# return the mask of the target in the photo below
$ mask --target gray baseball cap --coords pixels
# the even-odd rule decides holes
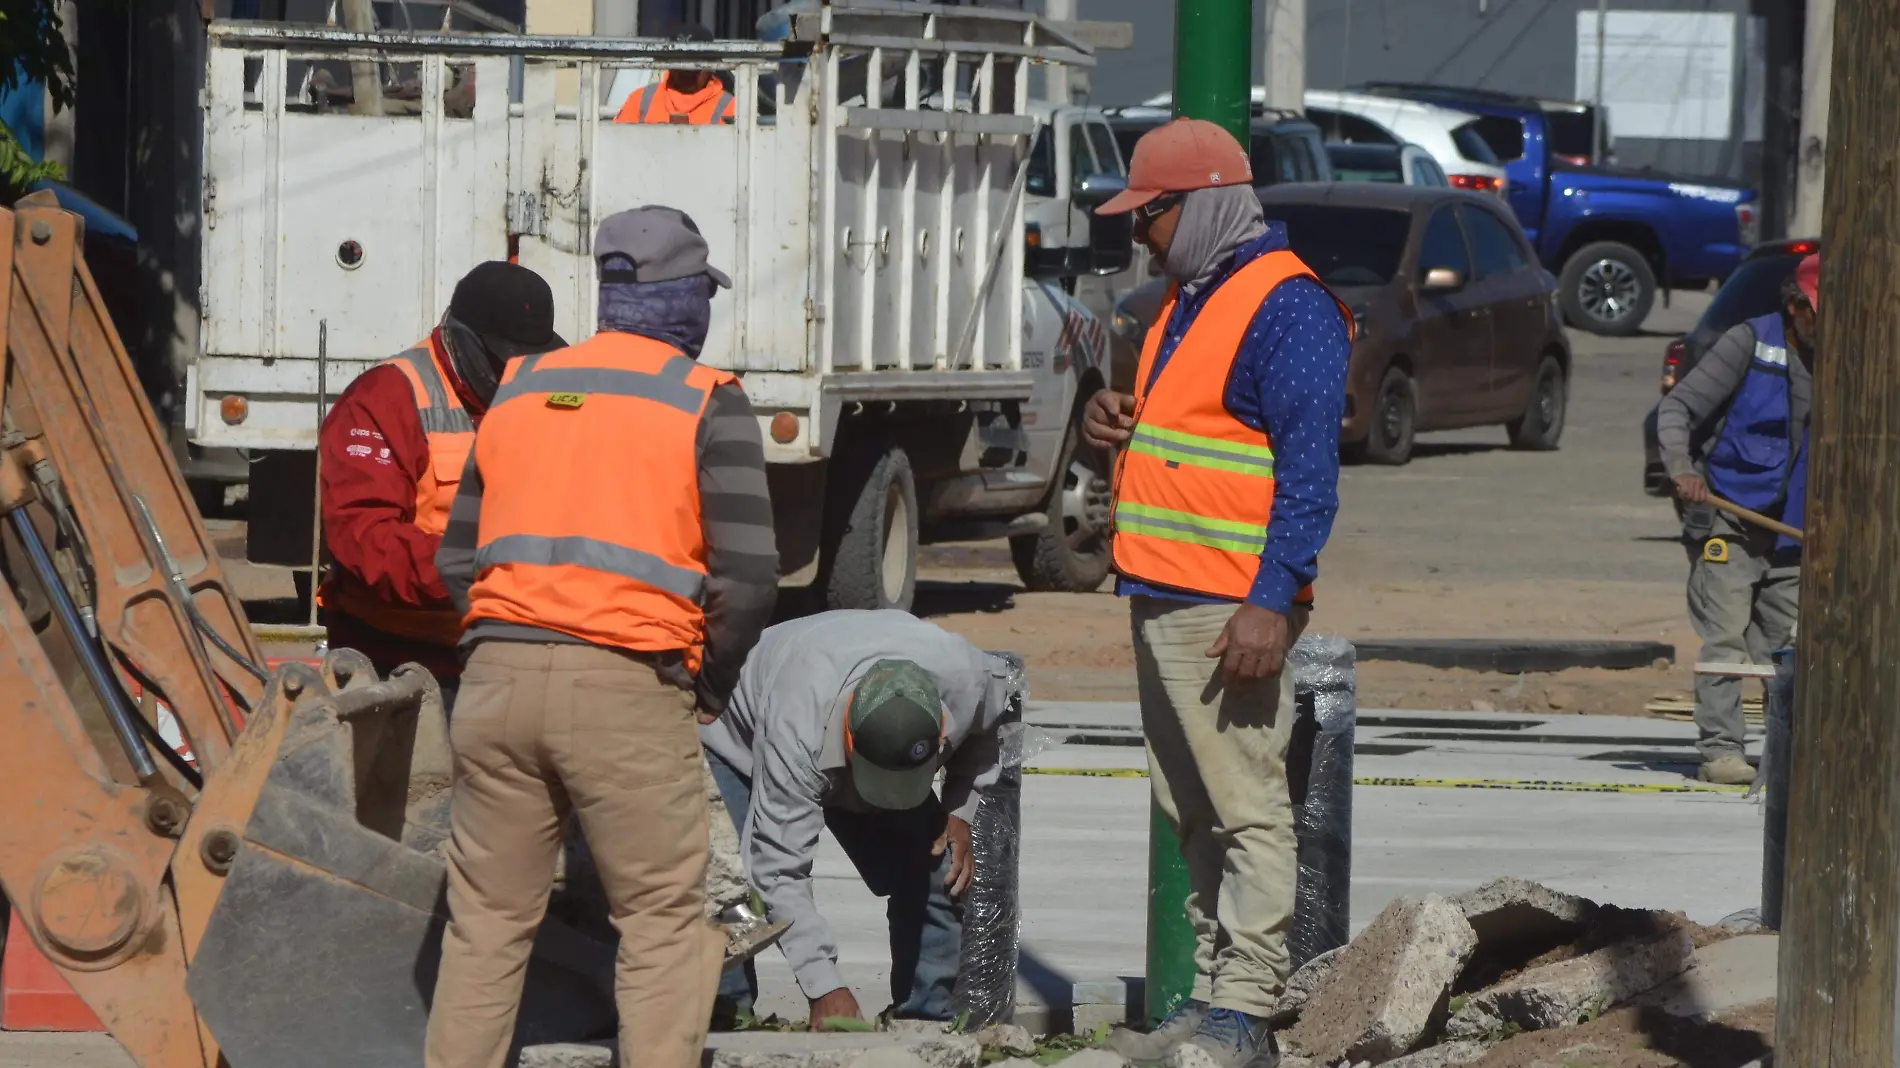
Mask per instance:
[[[686,213],[670,207],[649,205],[616,213],[601,221],[593,247],[603,282],[662,282],[706,273],[719,287],[732,288],[730,277],[707,262],[708,247],[696,224]]]

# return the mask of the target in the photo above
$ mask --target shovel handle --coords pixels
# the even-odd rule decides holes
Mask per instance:
[[[1707,502],[1714,508],[1757,526],[1790,538],[1798,543],[1804,541],[1804,531],[1788,525],[1719,497],[1711,495]]]

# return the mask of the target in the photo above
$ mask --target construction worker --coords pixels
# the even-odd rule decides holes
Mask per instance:
[[[700,733],[731,819],[740,827],[747,878],[763,897],[771,921],[791,923],[780,943],[809,1006],[813,1030],[834,1018],[860,1019],[862,1010],[839,971],[837,941],[813,902],[813,866],[821,829],[829,829],[874,894],[888,898],[892,1012],[898,1018],[949,1020],[961,946],[961,898],[973,875],[970,825],[980,790],[999,777],[996,727],[1005,705],[1007,665],[960,638],[902,611],[829,611],[768,628],[747,662],[726,713]],[[720,992],[723,1009],[749,1009],[758,989],[750,967],[728,971]],[[941,798],[931,788],[939,767],[946,772]]]
[[[695,362],[708,332],[714,287],[729,287],[691,218],[672,208],[644,207],[603,220],[592,245],[599,267],[599,334],[574,347],[511,361],[476,441],[436,560],[451,598],[465,614],[463,690],[450,735],[455,758],[447,896],[450,912],[425,1051],[429,1068],[500,1068],[507,1054],[531,944],[547,903],[565,816],[574,812],[597,867],[619,937],[617,995],[622,1065],[697,1068],[720,967],[724,941],[704,915],[709,810],[695,724],[716,718],[775,602],[777,561],[761,439],[752,409],[733,375]]]
[[[553,301],[549,285],[530,269],[492,260],[479,265],[458,283],[442,320],[426,339],[358,376],[337,399],[320,429],[322,530],[333,562],[318,595],[332,646],[358,649],[385,675],[404,662],[418,662],[433,672],[451,701],[462,666],[455,650],[463,628],[435,566],[435,556],[479,421],[492,400],[508,359],[547,351],[566,345],[553,329]]]
[[[1715,663],[1749,662],[1748,630],[1756,628],[1759,646],[1771,651],[1788,645],[1797,614],[1802,543],[1711,508],[1712,495],[1799,529],[1804,519],[1808,429],[1820,263],[1818,254],[1805,257],[1782,287],[1782,310],[1738,324],[1719,339],[1661,403],[1656,416],[1661,457],[1684,509],[1684,541],[1700,550],[1692,561],[1687,593],[1690,618],[1703,643],[1698,660]],[[1700,754],[1699,780],[1725,784],[1751,783],[1756,775],[1744,755],[1745,727],[1739,677],[1698,674],[1695,689]]]
[[[671,70],[663,73],[661,79],[631,93],[613,120],[618,123],[659,123],[700,125],[733,123],[736,115],[736,100],[713,71],[706,70]],[[702,26],[695,25],[675,36],[674,41],[701,43],[713,41],[712,34]]]
[[[1145,134],[1135,146],[1127,189],[1097,210],[1101,213],[1135,212],[1135,233],[1174,283],[1144,344],[1133,395],[1099,391],[1085,407],[1085,434],[1098,448],[1126,447],[1114,487],[1112,556],[1130,604],[1140,700],[1154,798],[1180,841],[1191,884],[1186,911],[1196,933],[1196,977],[1191,994],[1150,1035],[1118,1030],[1110,1044],[1137,1062],[1156,1063],[1184,1041],[1200,1047],[1222,1068],[1273,1068],[1280,1053],[1266,1022],[1290,970],[1286,939],[1294,908],[1296,846],[1285,762],[1294,714],[1293,677],[1285,668],[1287,649],[1304,625],[1319,556],[1337,511],[1338,439],[1351,337],[1351,316],[1288,247],[1284,227],[1263,219],[1246,153],[1228,132],[1209,122],[1181,118]]]

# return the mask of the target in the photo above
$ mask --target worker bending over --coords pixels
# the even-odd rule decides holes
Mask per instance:
[[[458,283],[442,320],[426,339],[358,376],[336,400],[320,430],[322,528],[332,562],[318,595],[331,646],[363,651],[381,676],[407,661],[423,664],[443,685],[445,700],[452,701],[461,666],[455,649],[463,627],[435,566],[435,556],[481,417],[491,403],[506,362],[516,356],[545,352],[566,344],[554,331],[550,286],[533,271],[504,261],[481,263]]]
[[[839,970],[837,940],[813,901],[812,872],[821,829],[830,829],[874,894],[888,899],[892,1002],[897,1018],[948,1019],[961,954],[961,898],[973,874],[970,825],[981,789],[999,777],[996,727],[1006,703],[1006,664],[959,637],[901,611],[831,611],[768,628],[747,662],[725,714],[699,732],[729,813],[741,829],[747,877],[762,895],[772,921],[791,921],[780,944],[808,1001],[814,1029],[831,1017],[860,1018],[861,1009]],[[748,1010],[757,988],[750,967],[726,972],[720,997]],[[931,788],[939,767],[946,773],[940,799]]]
[[[736,100],[713,71],[683,69],[664,71],[659,80],[631,93],[613,120],[618,123],[654,123],[703,125],[732,123],[736,115]],[[695,25],[675,37],[675,41],[701,43],[713,41],[712,34],[702,26]]]
[[[450,735],[455,757],[447,895],[451,913],[429,1026],[426,1061],[430,1068],[500,1068],[508,1051],[531,944],[548,900],[564,816],[574,811],[596,862],[617,932],[620,1064],[657,1068],[698,1066],[722,955],[722,940],[704,914],[709,811],[695,725],[718,714],[774,603],[777,561],[759,430],[735,377],[695,361],[707,334],[714,288],[731,282],[707,263],[707,246],[690,218],[671,208],[647,207],[607,217],[593,242],[600,274],[598,335],[580,345],[511,362],[479,434],[437,558],[444,581],[467,621],[464,689]]]
[[[1711,494],[1799,529],[1804,520],[1808,430],[1820,256],[1805,256],[1782,288],[1782,310],[1741,323],[1727,332],[1659,404],[1656,429],[1664,466],[1685,509],[1684,536],[1701,550],[1692,563],[1687,593],[1690,618],[1703,643],[1699,661],[1718,663],[1748,662],[1747,634],[1752,623],[1765,650],[1787,646],[1797,614],[1802,543],[1717,511],[1708,505]],[[1751,783],[1756,775],[1744,755],[1745,727],[1739,677],[1698,674],[1695,685],[1701,780],[1726,784]]]
[[[1294,909],[1296,846],[1285,761],[1296,707],[1286,651],[1303,627],[1319,556],[1337,511],[1338,441],[1350,347],[1350,316],[1291,250],[1281,224],[1264,222],[1244,150],[1226,130],[1206,121],[1179,119],[1145,134],[1134,149],[1128,189],[1097,210],[1135,213],[1135,232],[1174,282],[1139,358],[1134,396],[1102,390],[1086,405],[1085,433],[1097,447],[1125,447],[1113,492],[1113,555],[1122,595],[1130,597],[1141,711],[1155,801],[1179,838],[1191,885],[1186,909],[1196,935],[1196,977],[1191,994],[1150,1035],[1118,1030],[1111,1044],[1135,1061],[1155,1063],[1184,1041],[1201,1047],[1223,1068],[1273,1068],[1279,1051],[1266,1022],[1289,974],[1286,940]]]

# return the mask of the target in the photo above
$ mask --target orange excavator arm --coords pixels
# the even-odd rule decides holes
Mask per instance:
[[[450,762],[440,690],[427,672],[410,664],[381,681],[361,654],[337,650],[318,668],[294,663],[270,673],[81,255],[81,222],[38,194],[0,213],[0,334],[0,716],[0,882],[34,941],[143,1068],[328,1068],[338,1064],[419,1065],[441,929]],[[551,923],[538,944],[523,1021],[545,1040],[611,1031],[611,948]],[[159,710],[169,710],[191,758],[162,740]]]

